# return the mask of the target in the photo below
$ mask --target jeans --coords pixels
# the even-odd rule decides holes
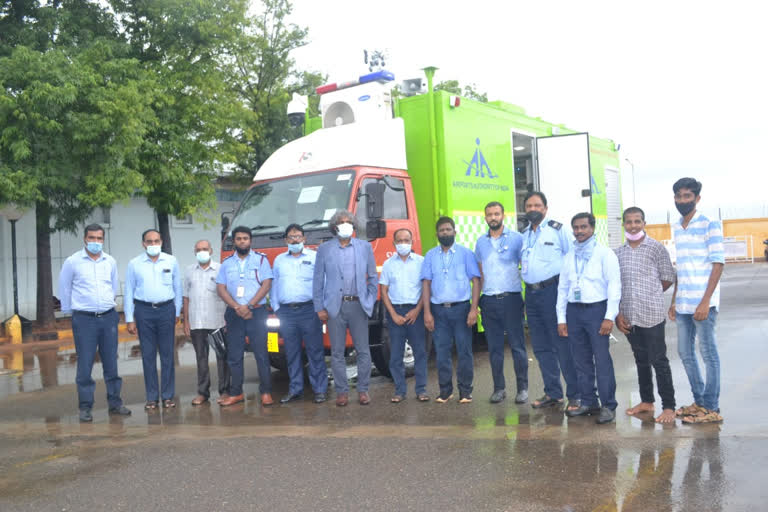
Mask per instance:
[[[526,299],[525,304],[532,348],[540,366],[544,385],[544,393],[551,398],[558,400],[563,398],[563,390],[561,385],[560,376],[561,370],[566,384],[566,393],[569,400],[580,399],[575,368],[568,338],[560,337],[557,333],[557,316],[556,312],[557,284],[553,284],[539,290],[535,290],[530,287],[526,289]]]
[[[122,380],[118,375],[117,352],[118,342],[117,327],[119,319],[118,313],[114,310],[104,316],[96,317],[76,312],[72,316],[72,327],[77,357],[76,381],[78,393],[79,409],[92,409],[94,401],[95,382],[92,377],[92,370],[97,349],[101,358],[103,374],[107,392],[107,400],[110,408],[122,406],[121,391]]]
[[[487,296],[481,297],[480,304],[482,315],[482,321],[487,342],[494,387],[494,391],[505,390],[504,361],[505,334],[512,353],[516,378],[517,392],[528,389],[528,362],[523,329],[523,303],[521,295],[518,291],[499,298]]]
[[[207,340],[207,336],[214,331],[211,329],[192,329],[190,332],[193,348],[194,347],[196,356],[198,384],[197,389],[198,394],[206,398],[210,398],[210,386],[209,355],[209,344]],[[230,378],[229,368],[225,358],[220,358],[217,354],[218,391],[219,395],[229,394]]]
[[[567,318],[568,338],[572,348],[573,357],[576,369],[580,395],[584,407],[595,407],[598,403],[595,387],[596,380],[601,406],[615,411],[617,404],[615,397],[616,383],[613,363],[609,349],[609,335],[600,335],[599,330],[607,309],[607,301],[603,301],[589,304],[579,303],[568,303],[566,313]]]
[[[633,326],[627,337],[632,349],[636,363],[641,400],[645,403],[654,403],[654,397],[652,369],[655,370],[658,390],[662,400],[662,409],[675,409],[674,389],[670,366],[666,351],[665,334],[665,320],[661,323],[649,328]]]
[[[390,342],[390,355],[389,368],[395,387],[395,394],[405,397],[407,389],[403,359],[404,355],[406,338],[411,346],[414,358],[415,384],[415,395],[426,393],[427,370],[426,335],[422,310],[413,324],[396,325],[387,310],[386,317]],[[393,305],[396,313],[403,316],[414,307],[410,305]]]
[[[175,379],[174,356],[175,332],[175,306],[173,302],[157,307],[136,302],[134,314],[141,348],[146,397],[147,401],[157,401],[159,396],[164,400],[171,400],[175,394]],[[157,362],[157,357],[158,351],[160,356],[161,372],[161,390],[158,389]]]
[[[710,410],[719,411],[720,377],[720,362],[716,344],[715,329],[718,312],[715,307],[711,307],[708,316],[705,320],[694,320],[692,314],[676,313],[676,320],[678,331],[678,352],[688,377],[695,403],[700,406]],[[700,351],[706,370],[706,381],[703,381],[695,352],[695,342],[697,333],[699,339]]]
[[[251,350],[253,351],[257,365],[259,377],[259,390],[260,394],[271,393],[271,370],[267,348],[267,312],[264,306],[251,309],[252,317],[246,320],[237,315],[234,309],[227,307],[225,314],[225,320],[227,328],[227,361],[231,372],[230,395],[235,396],[243,394],[245,337],[248,336]]]
[[[331,365],[334,378],[334,386],[337,393],[349,393],[349,388],[346,371],[346,362],[344,354],[346,343],[346,334],[348,328],[357,354],[357,367],[358,373],[357,388],[358,392],[368,392],[371,369],[371,361],[369,339],[368,316],[358,301],[343,301],[338,316],[329,316],[327,323],[331,346]]]
[[[326,369],[323,341],[322,323],[315,312],[312,303],[297,307],[282,305],[276,313],[280,321],[280,334],[283,338],[290,382],[289,387],[289,394],[302,394],[304,390],[304,377],[301,353],[303,340],[309,365],[309,380],[314,393],[327,393],[328,377]]]
[[[447,307],[437,304],[430,304],[435,326],[433,338],[436,354],[440,394],[446,396],[451,394],[453,390],[453,382],[452,345],[455,340],[458,363],[456,372],[458,388],[461,396],[466,397],[471,395],[473,388],[473,369],[472,330],[467,324],[467,318],[470,308],[469,302],[464,304]]]

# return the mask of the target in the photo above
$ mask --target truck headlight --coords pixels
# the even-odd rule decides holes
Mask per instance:
[[[273,317],[266,319],[266,324],[268,328],[274,329],[278,329],[280,326],[280,322],[279,318]]]

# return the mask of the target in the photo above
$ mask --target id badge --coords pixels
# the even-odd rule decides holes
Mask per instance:
[[[577,302],[581,302],[581,292],[580,288],[574,288],[573,292],[574,294],[574,301]]]
[[[236,292],[236,297],[239,298],[243,298],[244,296],[245,290],[244,286],[240,285],[242,286],[238,286]]]

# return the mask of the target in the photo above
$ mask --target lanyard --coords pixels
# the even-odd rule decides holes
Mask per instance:
[[[446,266],[445,256],[446,252],[441,250],[441,261],[444,275],[445,274],[447,274],[450,267],[453,261],[455,254],[455,253],[450,250],[447,252],[450,253],[450,258]]]
[[[590,259],[582,260],[582,265],[579,269],[579,259],[576,255],[574,250],[574,264],[577,277],[577,287],[580,283],[581,277]]]
[[[241,281],[244,279],[245,275],[245,268],[247,263],[248,257],[242,259],[238,257],[238,262],[237,260],[239,271],[239,276]]]

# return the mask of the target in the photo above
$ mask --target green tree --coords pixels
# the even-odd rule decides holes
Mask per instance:
[[[488,102],[487,93],[481,93],[477,91],[475,84],[466,85],[462,88],[458,80],[448,80],[439,82],[435,87],[435,90],[441,90],[469,99],[485,103]]]

